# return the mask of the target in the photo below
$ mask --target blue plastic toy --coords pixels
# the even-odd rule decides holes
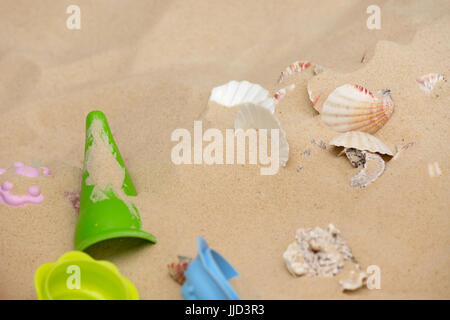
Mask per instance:
[[[239,300],[239,297],[228,281],[233,278],[239,275],[237,271],[218,253],[210,248],[204,238],[199,237],[197,241],[198,247],[198,255],[190,264],[185,273],[186,281],[182,287],[181,293],[184,298],[188,300]]]

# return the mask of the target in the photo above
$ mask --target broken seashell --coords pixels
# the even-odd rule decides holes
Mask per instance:
[[[320,95],[315,96],[310,88],[309,83],[308,81],[307,88],[308,96],[313,105],[314,108],[320,98]],[[320,112],[320,110],[315,109]]]
[[[253,129],[267,129],[268,134],[271,135],[271,129],[279,129],[279,158],[281,166],[285,166],[289,158],[289,145],[287,141],[285,132],[282,130],[279,122],[275,115],[268,109],[256,104],[246,103],[238,111],[235,121],[235,130],[242,129],[242,130]]]
[[[415,145],[415,142],[411,142],[407,144],[400,147],[398,146],[396,146],[396,153],[393,158],[393,160],[396,160],[402,152],[406,150]]]
[[[296,61],[288,66],[285,70],[286,71],[281,72],[279,79],[278,78],[278,83],[281,83],[284,79],[287,76],[291,75],[295,73],[298,73],[311,66],[311,62],[307,61]]]
[[[169,275],[177,282],[182,285],[186,280],[185,276],[184,274],[193,258],[191,258],[187,257],[178,255],[178,262],[172,263],[168,265],[168,267]]]
[[[330,141],[330,145],[338,146],[346,148],[354,148],[358,150],[367,151],[393,156],[393,152],[382,142],[379,139],[368,133],[356,131],[351,131],[342,134],[336,137]]]
[[[432,178],[436,176],[441,176],[442,172],[437,161],[428,164],[428,168],[429,176]]]
[[[288,271],[294,276],[300,276],[305,275],[308,271],[307,267],[305,266],[305,262],[302,256],[302,252],[298,248],[299,244],[295,241],[289,245],[287,249],[283,254],[283,258],[286,264]]]
[[[363,63],[365,62],[366,58],[366,53],[365,51],[362,57],[360,62]]]
[[[390,92],[388,89],[381,90],[378,96],[374,96],[370,91],[358,85],[345,84],[332,92],[328,97],[324,103],[321,112],[321,117],[322,121],[336,131],[340,132],[355,131],[355,130],[370,133],[374,133],[380,129],[388,120],[393,112],[393,104]]]
[[[342,291],[353,291],[358,289],[361,288],[366,285],[366,281],[368,277],[368,275],[360,269],[359,265],[356,264],[344,272],[347,273],[344,275],[342,280],[339,280],[339,284],[341,288]],[[347,269],[344,266],[344,270]]]
[[[370,184],[376,180],[384,173],[385,169],[385,163],[383,159],[377,154],[372,153],[363,151],[364,155],[365,163],[364,161],[363,169],[356,175],[351,178],[350,183],[350,187],[361,187],[359,188],[365,187]]]
[[[231,81],[223,85],[213,88],[211,93],[210,100],[227,107],[233,107],[241,104],[248,103],[253,103],[255,104],[260,103],[267,99],[268,99],[268,91],[259,85],[251,83],[247,81]],[[267,107],[271,107],[268,104]]]
[[[430,93],[433,89],[436,83],[440,81],[447,81],[445,77],[443,75],[435,73],[431,73],[424,75],[416,79],[416,81],[421,89],[427,93]]]

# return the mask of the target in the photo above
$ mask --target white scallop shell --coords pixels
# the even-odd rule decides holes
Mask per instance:
[[[390,94],[390,90],[386,89],[381,91],[379,97],[374,96],[370,91],[358,85],[345,84],[332,92],[328,97],[324,103],[321,112],[321,120],[335,131],[342,132],[352,131],[356,130],[365,132],[374,133],[380,129],[388,120],[393,112],[393,102]]]
[[[393,156],[393,152],[382,142],[377,138],[370,134],[363,132],[355,131],[351,131],[342,134],[338,136],[331,140],[329,144],[336,146],[341,146],[347,148],[354,148],[360,150],[368,151],[376,153],[385,154]]]
[[[239,110],[236,117],[235,122],[235,130],[241,129],[245,130],[250,129],[268,129],[268,133],[270,137],[271,129],[279,129],[279,149],[280,165],[285,166],[289,158],[289,145],[287,141],[285,132],[282,130],[279,122],[275,115],[268,109],[256,104],[246,103]]]
[[[258,84],[254,84],[247,81],[242,81],[238,82],[233,80],[223,85],[213,88],[210,96],[210,100],[227,107],[233,107],[241,104],[248,103],[252,103],[257,104],[262,102],[268,98],[268,91]],[[266,106],[270,107],[267,100]]]
[[[447,81],[445,77],[443,75],[435,73],[431,73],[424,75],[416,79],[416,81],[421,89],[427,93],[430,93],[433,89],[436,83],[440,81]]]

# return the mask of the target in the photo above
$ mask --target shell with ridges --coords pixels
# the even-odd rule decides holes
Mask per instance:
[[[370,91],[358,85],[345,84],[332,92],[328,97],[324,103],[321,112],[321,117],[322,121],[336,131],[341,132],[354,131],[356,130],[370,133],[374,133],[380,129],[388,120],[393,112],[393,104],[389,89],[381,90],[377,96],[373,95]]]
[[[287,141],[285,132],[282,130],[279,122],[275,115],[265,108],[260,105],[249,103],[242,105],[238,112],[235,121],[235,130],[241,129],[245,130],[250,129],[268,129],[268,133],[270,136],[271,130],[269,129],[279,129],[279,162],[281,166],[285,166],[289,158],[289,145]]]
[[[364,132],[354,131],[350,131],[352,132],[347,132],[340,135],[331,140],[329,144],[331,145],[344,147],[347,148],[354,148],[358,150],[361,150],[393,156],[393,152],[381,141],[377,138],[370,134]]]
[[[416,79],[416,81],[421,89],[427,93],[429,93],[433,90],[436,83],[440,81],[447,81],[445,77],[443,75],[435,73],[431,73],[424,75]]]
[[[211,93],[210,100],[227,107],[234,107],[234,106],[246,103],[260,103],[268,98],[268,91],[259,85],[251,83],[247,81],[242,81],[238,82],[233,80],[223,85],[213,88]]]

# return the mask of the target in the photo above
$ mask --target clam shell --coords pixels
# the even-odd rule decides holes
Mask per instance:
[[[416,81],[421,89],[427,93],[430,93],[433,89],[436,83],[440,81],[447,81],[445,77],[443,75],[435,73],[431,73],[424,75],[416,79]]]
[[[210,100],[227,107],[233,107],[241,104],[248,103],[252,103],[256,104],[268,99],[268,91],[258,84],[254,84],[247,81],[242,81],[238,82],[233,80],[223,85],[213,88],[210,96]],[[270,104],[264,104],[269,108],[270,108]]]
[[[283,72],[282,71],[278,80],[278,83],[280,83],[288,76],[293,74],[298,73],[311,66],[311,62],[307,61],[296,61],[288,66]]]
[[[352,131],[356,130],[370,133],[374,133],[380,129],[388,120],[393,112],[393,102],[390,94],[390,90],[386,89],[380,92],[379,97],[375,96],[368,90],[360,86],[356,85],[345,84],[332,92],[328,97],[324,103],[321,112],[321,120],[335,131],[342,132]]]
[[[286,133],[282,130],[279,122],[275,115],[268,109],[256,104],[249,103],[242,105],[238,112],[235,121],[235,130],[241,129],[245,130],[250,129],[268,129],[268,133],[270,136],[270,129],[279,129],[279,149],[280,165],[285,166],[289,158],[289,145],[286,139]]]
[[[382,142],[377,138],[368,133],[356,131],[351,131],[340,135],[331,140],[329,144],[336,146],[341,146],[345,148],[353,148],[359,150],[368,151],[393,156],[393,152]]]

